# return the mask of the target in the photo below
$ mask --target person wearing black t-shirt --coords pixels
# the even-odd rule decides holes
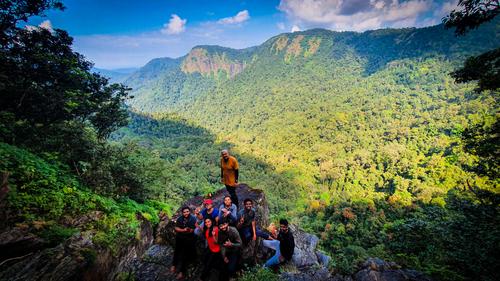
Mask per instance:
[[[187,268],[188,264],[194,260],[196,256],[195,242],[196,238],[194,233],[196,221],[196,218],[192,215],[189,207],[182,207],[182,215],[177,219],[175,227],[176,237],[173,261],[172,266],[170,270],[173,273],[177,272],[178,273],[176,277],[178,279],[183,279],[186,273]]]
[[[294,238],[292,233],[288,226],[288,221],[285,219],[280,219],[280,230],[276,240],[267,240],[263,241],[264,246],[275,250],[276,252],[274,256],[267,260],[264,266],[268,267],[281,264],[282,263],[290,261],[293,257],[295,245]]]
[[[266,233],[260,230],[256,225],[256,215],[255,211],[253,207],[253,201],[248,198],[244,200],[244,207],[238,214],[238,222],[237,227],[243,241],[246,245],[250,241],[255,241],[258,236],[264,239],[270,239],[270,236]]]

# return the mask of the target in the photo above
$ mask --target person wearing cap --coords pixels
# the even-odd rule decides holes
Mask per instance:
[[[236,192],[236,188],[238,185],[239,169],[239,165],[237,159],[229,154],[228,150],[221,150],[221,182],[225,185],[233,203],[238,207],[239,205],[238,198]]]
[[[205,199],[204,202],[203,201],[205,207],[199,214],[204,221],[207,217],[208,218],[212,219],[215,223],[217,225],[218,225],[219,219],[219,211],[218,209],[213,207],[213,200],[211,199]]]
[[[233,204],[230,196],[225,196],[222,203],[219,208],[219,223],[224,218],[228,218],[230,226],[236,226],[237,216],[237,205]]]

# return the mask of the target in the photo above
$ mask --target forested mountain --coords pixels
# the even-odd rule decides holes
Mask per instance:
[[[219,151],[227,147],[240,163],[240,182],[246,183],[269,203],[269,222],[285,216],[295,227],[320,236],[319,246],[331,256],[330,271],[350,281],[358,264],[370,257],[379,257],[428,274],[435,280],[497,280],[500,248],[500,219],[498,94],[500,61],[499,20],[483,23],[498,15],[499,8],[471,22],[468,14],[464,24],[459,14],[451,14],[452,25],[467,36],[458,37],[439,26],[426,28],[390,29],[363,32],[335,32],[319,29],[278,35],[258,46],[241,50],[215,46],[196,46],[182,58],[157,58],[126,78],[126,85],[110,84],[83,55],[73,51],[73,40],[65,30],[40,27],[23,28],[31,16],[43,16],[48,9],[65,10],[60,0],[8,1],[0,5],[0,228],[0,280],[136,280],[131,267],[152,243],[153,229],[166,223],[184,200],[200,194],[199,198],[220,189]],[[258,267],[244,273],[240,280],[276,279],[278,275]],[[148,274],[147,280],[166,276]],[[168,261],[162,253],[161,263]]]
[[[463,151],[461,135],[464,130],[476,124],[492,124],[498,113],[498,94],[494,92],[477,95],[472,84],[456,84],[449,73],[458,68],[466,58],[499,47],[499,21],[493,21],[460,38],[441,25],[425,28],[387,29],[359,33],[351,32],[336,32],[318,29],[279,35],[256,47],[240,50],[211,46],[197,46],[181,59],[154,59],[125,82],[133,91],[134,99],[129,103],[134,112],[148,115],[147,119],[133,118],[130,127],[116,135],[117,139],[138,141],[151,147],[179,170],[178,180],[192,195],[218,189],[217,166],[217,150],[228,146],[242,160],[241,171],[242,181],[266,191],[274,215],[286,215],[302,226],[322,235],[324,248],[333,254],[335,266],[348,272],[354,261],[369,256],[388,256],[405,265],[420,268],[441,279],[455,280],[464,276],[451,274],[450,267],[463,253],[457,250],[460,233],[456,231],[458,221],[452,218],[464,215],[461,191],[471,186],[498,193],[498,177],[491,178],[471,172],[480,159]],[[171,120],[183,120],[181,124],[203,128],[211,137],[205,142],[191,133],[172,138],[172,125]],[[499,231],[475,221],[477,228],[468,234],[479,239],[485,233],[490,237]],[[459,262],[471,272],[476,264],[491,262],[484,253],[477,253],[475,265]],[[192,145],[193,138],[209,145]],[[476,246],[466,244],[471,252]],[[177,157],[168,158],[174,150]],[[429,236],[414,233],[434,233]],[[494,214],[489,220],[498,221]]]
[[[270,74],[279,75],[293,71],[301,72],[302,76],[306,75],[307,67],[313,64],[316,69],[323,69],[332,73],[336,71],[343,72],[356,70],[361,77],[365,77],[384,69],[398,65],[400,60],[409,59],[420,61],[430,58],[439,58],[446,61],[460,61],[468,55],[477,54],[498,46],[498,23],[494,22],[484,26],[478,31],[472,33],[465,37],[456,37],[452,31],[444,29],[442,25],[427,28],[385,29],[361,33],[349,32],[336,32],[320,29],[284,34],[271,38],[260,46],[239,50],[215,46],[198,46],[193,48],[190,53],[177,59],[163,58],[153,60],[124,82],[134,88],[135,99],[132,104],[139,110],[151,112],[175,111],[181,104],[190,103],[192,98],[197,96],[196,92],[205,93],[209,92],[215,84],[237,79],[237,74],[242,73],[242,79],[251,75],[266,77]],[[336,76],[317,77],[318,78],[343,80]]]
[[[448,158],[458,143],[457,136],[465,127],[479,120],[496,108],[496,99],[492,97],[475,97],[472,93],[472,85],[456,85],[448,74],[462,62],[466,56],[480,53],[498,46],[498,22],[492,22],[465,37],[456,37],[440,25],[428,28],[388,29],[361,33],[328,31],[319,29],[277,36],[256,47],[240,50],[211,46],[194,47],[189,54],[177,59],[154,59],[125,82],[133,89],[134,98],[130,103],[133,109],[158,117],[170,113],[174,113],[212,132],[220,138],[235,145],[237,152],[252,155],[269,164],[292,179],[294,184],[283,189],[302,189],[305,202],[322,199],[327,204],[335,197],[349,198],[360,192],[371,198],[382,198],[390,196],[409,204],[414,198],[425,202],[438,201],[452,187],[468,178],[462,167],[468,162],[457,156],[452,160]],[[275,206],[279,210],[304,209],[298,202],[289,202],[290,206]],[[268,184],[249,177],[245,179],[256,186]]]

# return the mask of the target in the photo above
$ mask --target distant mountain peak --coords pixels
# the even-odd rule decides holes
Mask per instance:
[[[191,50],[182,62],[181,69],[184,73],[199,73],[204,76],[208,76],[212,75],[217,76],[221,71],[225,72],[228,77],[232,78],[243,70],[246,66],[246,62],[240,59],[240,60],[233,58],[229,52],[238,52],[238,50],[216,46],[197,46]]]

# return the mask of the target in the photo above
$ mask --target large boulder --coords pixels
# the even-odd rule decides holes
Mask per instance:
[[[260,229],[265,229],[268,224],[269,210],[268,204],[265,198],[265,194],[262,190],[249,188],[251,187],[243,183],[235,190],[239,199],[238,211],[243,207],[243,200],[247,198],[253,200],[256,213],[256,220]],[[203,207],[204,196],[196,196],[186,201],[176,212],[170,219],[166,216],[163,217],[156,231],[156,236],[155,240],[160,244],[169,244],[170,246],[174,246],[175,238],[175,233],[174,229],[176,220],[181,214],[181,208],[184,206],[188,206],[192,210]],[[223,202],[225,196],[229,195],[225,188],[219,190],[213,194],[211,198],[214,203],[214,207],[219,207]],[[249,243],[249,247],[244,247],[242,255],[244,259],[251,259],[258,254],[252,249],[255,249],[253,243]]]
[[[172,263],[173,255],[173,248],[168,245],[163,245],[155,244],[148,249],[142,257],[136,259],[132,264],[132,270],[135,280],[145,281],[168,280],[175,280],[175,274],[170,273],[169,269]]]
[[[294,235],[295,245],[294,254],[292,259],[293,263],[296,267],[300,268],[323,265],[321,266],[327,266],[330,259],[328,256],[320,252],[317,248],[319,242],[319,238],[315,235],[305,232],[297,227],[295,226],[291,226]]]
[[[161,276],[165,280],[170,280],[167,278],[173,278],[168,271],[168,266],[173,257],[167,255],[172,253],[172,249],[175,239],[175,233],[174,228],[176,219],[181,215],[181,207],[170,219],[162,213],[160,225],[157,227],[155,240],[159,245],[152,246],[142,260],[138,260],[135,264],[136,276],[137,280],[150,280],[150,275]],[[293,232],[296,246],[290,267],[309,272],[319,271],[316,275],[316,279],[327,275],[328,271],[327,267],[330,257],[319,251],[317,248],[319,240],[317,236],[308,233],[291,224],[291,231]],[[239,209],[243,207],[243,199],[248,198],[253,199],[256,212],[256,218],[258,226],[264,231],[269,223],[269,208],[263,191],[258,189],[252,189],[245,184],[241,184],[237,189],[237,193],[240,203]],[[274,253],[274,251],[264,247],[259,237],[256,244],[252,241],[242,249],[242,256],[243,262],[251,265],[255,263],[262,263]],[[198,207],[202,207],[204,197],[198,196],[187,200],[182,206],[188,206],[193,210]],[[224,188],[212,194],[212,199],[217,207],[222,203],[224,197],[229,194]],[[191,271],[191,277],[196,279],[196,275],[199,270],[195,269]],[[198,254],[202,254],[203,243],[199,243]],[[153,262],[157,260],[161,260],[161,262]]]

